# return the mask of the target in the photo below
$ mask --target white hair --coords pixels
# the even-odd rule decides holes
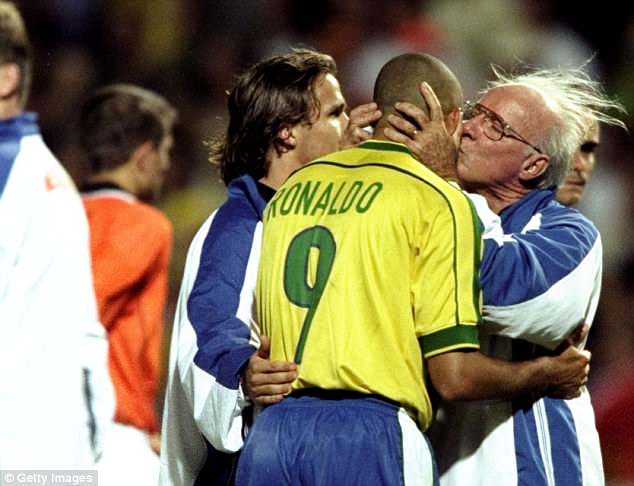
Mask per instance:
[[[506,74],[499,68],[492,66],[496,79],[489,82],[486,90],[509,86],[525,86],[539,93],[548,105],[559,117],[560,121],[536,143],[550,158],[550,164],[538,186],[543,187],[559,186],[566,177],[574,154],[582,142],[589,125],[593,120],[607,124],[619,126],[627,130],[625,123],[607,112],[614,110],[625,113],[623,106],[606,95],[600,83],[593,80],[580,68],[537,69],[521,74]]]

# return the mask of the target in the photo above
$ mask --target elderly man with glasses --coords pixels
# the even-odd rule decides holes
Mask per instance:
[[[588,114],[605,123],[623,126],[622,122],[606,114],[606,110],[620,107],[604,95],[599,85],[577,70],[540,70],[517,76],[506,76],[498,72],[478,102],[465,104],[463,130],[457,162],[450,155],[431,161],[424,158],[435,151],[421,148],[431,141],[449,137],[440,123],[408,104],[396,106],[404,116],[393,119],[393,129],[386,131],[388,138],[405,144],[437,172],[454,178],[471,194],[484,228],[484,249],[480,275],[484,303],[481,347],[487,354],[512,360],[548,355],[572,334],[585,332],[593,320],[599,298],[602,264],[601,238],[593,224],[577,211],[563,206],[554,200],[556,188],[563,182],[586,129]],[[600,446],[589,395],[585,389],[580,397],[569,400],[525,396],[520,399],[465,403],[441,404],[431,436],[439,465],[442,485],[603,485],[604,479]],[[427,97],[433,115],[435,100]]]

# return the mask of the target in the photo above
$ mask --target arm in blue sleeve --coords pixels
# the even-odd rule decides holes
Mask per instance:
[[[483,325],[490,332],[513,338],[521,338],[548,348],[553,349],[580,324],[592,322],[600,287],[602,251],[600,237],[593,225],[576,211],[560,208],[560,210],[536,214],[521,232],[500,235],[485,240],[481,272],[481,281],[484,302]]]
[[[195,365],[214,376],[218,383],[230,389],[238,389],[241,369],[256,349],[249,342],[251,332],[248,324],[237,316],[243,298],[251,298],[256,281],[250,282],[245,279],[254,239],[257,221],[238,218],[232,213],[220,210],[214,219],[203,245],[197,276],[187,304],[188,317],[196,333],[198,351],[194,358]]]

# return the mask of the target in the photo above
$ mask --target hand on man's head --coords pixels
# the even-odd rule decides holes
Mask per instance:
[[[429,116],[419,107],[411,103],[404,102],[395,104],[396,114],[388,115],[388,122],[391,126],[384,129],[384,134],[388,140],[406,145],[415,157],[436,174],[447,180],[457,180],[456,172],[457,148],[452,136],[448,133],[440,103],[430,86],[426,83],[422,83],[420,89],[421,93],[428,105],[430,114]]]
[[[372,135],[371,130],[365,130],[381,118],[382,114],[376,103],[372,102],[357,106],[350,112],[349,123],[344,135],[342,143],[342,148],[346,148],[351,147],[369,139]]]

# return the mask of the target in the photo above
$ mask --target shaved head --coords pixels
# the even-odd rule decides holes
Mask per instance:
[[[427,105],[420,92],[419,87],[422,82],[427,82],[431,87],[437,96],[445,115],[463,105],[463,94],[461,86],[457,78],[443,62],[431,55],[420,53],[407,53],[396,57],[387,62],[378,74],[374,89],[374,100],[384,114],[394,113],[394,103],[399,102],[409,102],[421,108],[429,115]]]

